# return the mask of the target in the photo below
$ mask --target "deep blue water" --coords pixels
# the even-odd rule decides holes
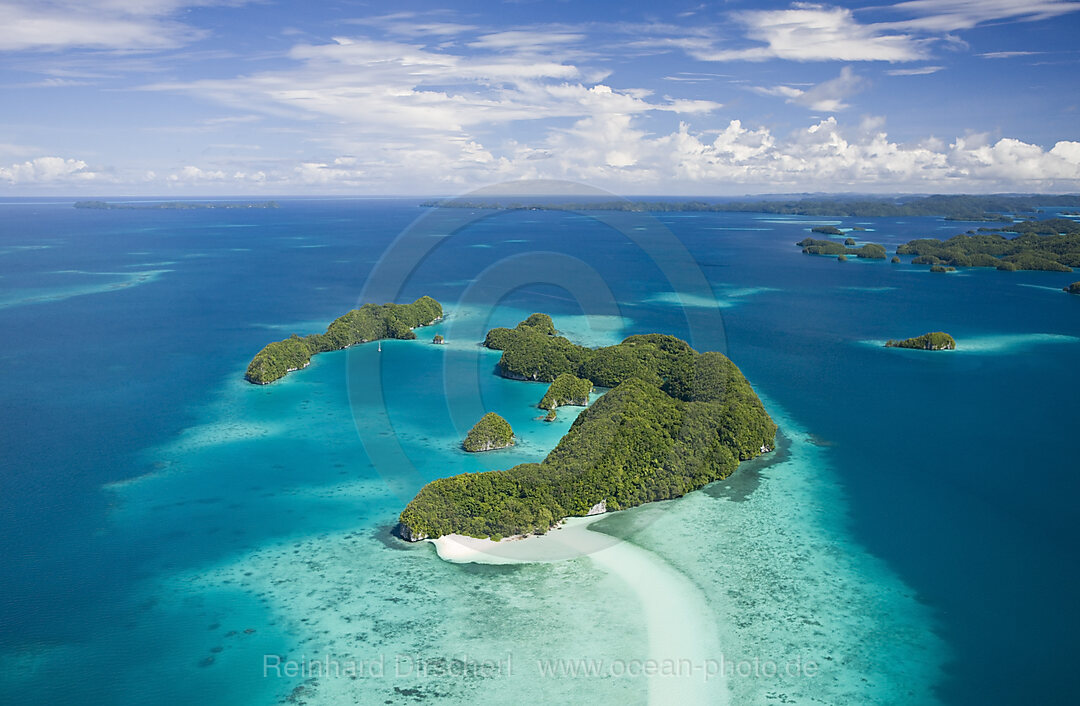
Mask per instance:
[[[1080,626],[1075,587],[1080,574],[1074,506],[1080,494],[1072,430],[1077,428],[1080,349],[1080,336],[1080,299],[1059,291],[1077,275],[970,270],[954,275],[931,275],[922,267],[804,256],[794,244],[818,221],[870,227],[864,238],[893,247],[913,237],[951,234],[963,228],[934,219],[788,219],[755,214],[661,214],[656,217],[691,252],[722,303],[723,330],[693,331],[686,312],[665,297],[663,265],[609,226],[579,214],[527,211],[484,214],[410,270],[400,301],[427,294],[452,305],[480,270],[537,249],[572,255],[599,274],[633,331],[692,336],[700,347],[723,347],[754,384],[826,444],[849,501],[835,512],[848,517],[855,538],[889,565],[931,609],[953,656],[938,691],[946,703],[1063,702],[1071,697],[1072,637]],[[100,670],[155,661],[146,644],[161,644],[162,655],[196,635],[183,612],[158,617],[151,634],[123,632],[148,606],[141,586],[159,574],[200,568],[273,540],[347,525],[349,516],[313,517],[215,506],[216,497],[160,513],[169,531],[134,535],[115,530],[116,497],[102,486],[161,470],[148,455],[200,421],[258,348],[301,325],[307,334],[356,304],[367,276],[391,241],[423,212],[414,200],[284,200],[279,210],[87,211],[59,201],[0,203],[0,367],[4,371],[0,395],[0,641],[0,695],[31,703],[112,703],[118,692]],[[322,484],[363,461],[287,438],[262,447],[268,465],[260,486]],[[76,650],[92,636],[116,633],[113,654],[73,660],[65,672],[11,678],[19,657],[62,646]],[[512,307],[573,316],[588,308],[557,287],[527,282],[503,300]],[[866,342],[914,335],[942,329],[955,335],[962,350],[944,355],[884,349]],[[151,670],[135,674],[131,701],[153,702],[174,688]],[[300,480],[273,464],[273,455],[296,453],[303,443],[319,462]],[[262,608],[240,595],[220,599],[237,614],[258,615]],[[355,510],[392,524],[395,503]],[[263,703],[265,694],[238,685],[232,697]],[[280,635],[258,633],[270,649]]]

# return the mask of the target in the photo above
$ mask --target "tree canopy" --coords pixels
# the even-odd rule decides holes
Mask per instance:
[[[342,349],[350,345],[387,338],[404,339],[417,338],[412,329],[433,323],[442,317],[442,305],[429,296],[424,296],[409,304],[367,304],[348,312],[332,322],[325,333],[301,337],[294,334],[288,339],[268,344],[258,352],[248,366],[245,377],[248,381],[257,384],[266,384],[281,378],[289,372],[305,367],[313,354]]]
[[[595,350],[577,347],[598,357],[586,357],[592,377],[577,378],[599,384],[610,383],[614,388],[581,413],[553,451],[540,463],[521,464],[506,470],[462,474],[427,484],[400,514],[401,535],[416,539],[454,533],[497,539],[509,535],[545,532],[564,517],[584,515],[602,500],[610,511],[679,496],[730,475],[741,460],[747,460],[774,446],[776,427],[742,373],[722,353],[697,353],[686,343],[672,336],[652,334],[629,337],[619,345]],[[534,332],[519,332],[503,356],[521,341],[534,346]]]

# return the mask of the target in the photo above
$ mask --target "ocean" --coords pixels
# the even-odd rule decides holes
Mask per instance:
[[[894,248],[914,237],[951,235],[975,226],[930,218],[827,219],[747,213],[604,214],[595,212],[430,210],[415,199],[280,199],[279,209],[83,210],[62,199],[0,200],[0,367],[0,702],[46,704],[505,703],[542,698],[550,703],[674,703],[657,671],[669,660],[695,684],[682,703],[999,704],[1071,701],[1072,636],[1080,626],[1074,503],[1080,489],[1069,432],[1080,420],[1080,299],[1060,292],[1077,274],[969,269],[943,276],[918,266],[802,255],[795,245],[815,224],[867,228],[852,236]],[[488,327],[513,324],[535,311],[547,312],[570,339],[596,347],[647,331],[681,335],[701,350],[722,350],[742,369],[781,428],[780,447],[720,482],[679,499],[612,514],[588,526],[620,548],[556,562],[495,565],[443,562],[429,543],[407,545],[389,535],[398,513],[424,481],[542,459],[565,432],[577,410],[563,407],[555,424],[539,420],[543,386],[494,376],[498,355],[477,346]],[[267,387],[247,384],[242,375],[253,354],[269,341],[316,331],[368,298],[406,302],[426,293],[443,303],[447,317],[412,341],[390,341],[317,356],[311,366]],[[513,449],[468,456],[457,447],[468,427],[486,410],[506,416],[520,439]],[[953,334],[959,350],[939,354],[883,348],[880,342],[938,330]]]

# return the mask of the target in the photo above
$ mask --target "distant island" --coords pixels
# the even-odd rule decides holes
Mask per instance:
[[[424,202],[421,207],[511,210],[518,209],[587,211],[596,210],[642,212],[751,212],[787,215],[839,217],[899,217],[930,216],[966,221],[1004,221],[1013,219],[1002,214],[1033,213],[1040,207],[1080,207],[1080,194],[1056,195],[951,195],[905,196],[890,198],[859,197],[843,198],[760,199],[737,201],[668,200],[664,201],[601,201],[593,199],[583,199],[558,203],[537,199],[512,202],[491,199],[475,200],[450,199]]]
[[[464,449],[469,452],[482,452],[510,447],[514,445],[514,434],[510,425],[504,418],[494,413],[487,413],[470,430],[462,444]]]
[[[106,210],[190,210],[213,209],[275,209],[281,207],[277,201],[256,202],[175,202],[171,201],[151,203],[121,203],[98,201],[78,201],[74,203],[74,208],[83,209]]]
[[[956,343],[952,336],[943,332],[931,332],[912,338],[901,340],[888,340],[885,344],[886,347],[891,347],[922,350],[956,350]]]
[[[1071,294],[1080,295],[1080,281],[1072,283],[1064,288],[1063,287],[1063,291]]]
[[[850,256],[868,259],[885,259],[887,255],[886,249],[882,245],[874,243],[868,243],[858,247],[853,247],[833,241],[816,239],[807,237],[795,244],[802,247],[805,254],[824,255]]]
[[[389,304],[380,305],[366,304],[345,314],[332,322],[324,334],[313,334],[303,337],[293,334],[290,338],[269,344],[257,353],[247,368],[245,379],[254,384],[267,384],[283,377],[288,373],[305,367],[310,363],[310,357],[319,353],[343,349],[351,345],[383,339],[415,339],[416,335],[412,329],[432,324],[441,319],[443,312],[441,304],[429,296],[424,296],[407,305]]]
[[[1030,220],[996,229],[985,228],[954,236],[944,241],[934,238],[916,239],[898,247],[896,252],[901,255],[915,255],[912,264],[960,267],[994,267],[1002,271],[1033,270],[1068,272],[1080,265],[1080,223],[1069,219],[1053,218],[1044,220]]]
[[[503,350],[500,373],[517,379],[552,380],[569,373],[594,385],[613,388],[580,414],[554,450],[540,463],[524,463],[505,470],[463,474],[427,483],[401,513],[397,533],[409,542],[454,533],[497,540],[508,536],[543,533],[567,516],[582,516],[677,497],[731,474],[742,462],[774,448],[777,427],[738,368],[720,352],[698,353],[677,337],[658,334],[634,335],[617,345],[596,349],[584,348],[546,330],[547,317],[535,315],[515,328],[489,331],[487,341]]]

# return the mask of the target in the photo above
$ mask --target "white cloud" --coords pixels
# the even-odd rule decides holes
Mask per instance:
[[[922,59],[928,52],[924,41],[912,35],[885,30],[878,26],[860,24],[849,9],[808,4],[796,4],[789,9],[774,11],[747,11],[735,13],[734,19],[744,26],[748,38],[764,44],[747,48],[729,49],[688,48],[690,55],[705,61],[730,61],[734,60],[761,61],[776,59],[800,61],[877,61],[900,62]]]
[[[1003,59],[1029,56],[1041,54],[1043,52],[1027,51],[999,51],[995,52],[989,52],[977,54],[980,58],[995,59]]]
[[[586,39],[585,35],[573,32],[536,30],[509,30],[485,34],[468,44],[473,48],[522,51],[534,51],[554,48],[568,44],[578,43]]]
[[[786,102],[805,106],[815,111],[826,112],[836,112],[851,107],[843,101],[862,89],[867,83],[865,79],[857,75],[849,66],[845,66],[838,77],[821,83],[808,89],[803,89],[788,85],[782,85],[770,87],[755,87],[751,89],[760,94],[778,96],[786,98]]]
[[[908,68],[887,70],[885,73],[891,76],[908,76],[929,75],[944,70],[945,67],[938,65],[927,66]]]
[[[147,50],[176,47],[205,36],[206,32],[177,21],[173,17],[186,7],[226,4],[240,4],[244,0],[0,0],[0,51],[41,50],[58,50],[68,48]]]
[[[100,176],[90,169],[85,161],[52,156],[46,156],[0,168],[0,180],[11,185],[44,184],[83,182],[96,179]]]
[[[496,126],[515,121],[578,117],[600,113],[636,114],[651,111],[702,113],[717,109],[720,104],[704,100],[648,101],[648,92],[630,89],[615,90],[605,84],[587,85],[587,70],[538,54],[467,55],[397,42],[339,38],[334,43],[296,46],[289,54],[298,64],[294,69],[221,80],[205,80],[180,84],[159,84],[149,89],[185,91],[245,110],[259,110],[271,114],[335,121],[344,126],[338,131],[351,137],[361,134],[407,135],[421,142],[440,134],[466,138],[468,129]]]
[[[1050,19],[1080,10],[1080,2],[1068,0],[1025,0],[1021,3],[1014,0],[910,0],[889,6],[889,10],[916,15],[913,19],[882,25],[898,28],[944,33],[972,28],[985,23],[1004,20],[1021,21],[1032,21]]]
[[[187,167],[171,181],[193,185],[217,183],[234,192],[260,190],[269,193],[300,189],[324,193],[344,190],[350,193],[455,192],[498,181],[522,179],[568,179],[629,193],[684,193],[743,194],[756,191],[900,192],[1072,191],[1080,187],[1080,142],[1062,141],[1048,149],[1012,138],[990,140],[984,135],[967,135],[947,143],[933,137],[908,145],[890,140],[880,118],[868,118],[848,130],[832,117],[780,137],[764,127],[748,128],[735,119],[718,131],[696,132],[685,121],[668,134],[652,134],[637,126],[633,117],[609,112],[580,119],[567,128],[555,129],[531,145],[512,141],[496,148],[468,139],[426,144],[395,143],[359,156],[304,161],[255,172],[214,167]]]
[[[742,27],[745,37],[756,44],[738,47],[722,45],[713,36],[658,37],[644,40],[649,46],[681,48],[695,58],[705,61],[765,61],[775,59],[798,61],[872,61],[905,62],[928,58],[931,44],[938,42],[955,45],[965,45],[953,33],[989,23],[1045,20],[1080,11],[1080,2],[1065,0],[911,0],[894,4],[861,9],[891,12],[909,17],[895,21],[863,23],[856,16],[857,10],[824,4],[795,2],[788,9],[739,11],[730,14],[733,21]],[[985,56],[1008,56],[1012,52],[997,52]]]

